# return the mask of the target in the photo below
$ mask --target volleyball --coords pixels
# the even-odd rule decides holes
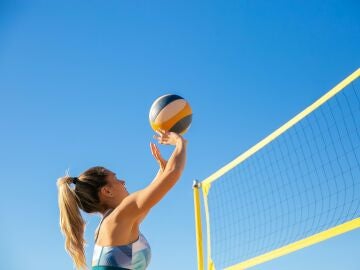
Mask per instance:
[[[161,129],[167,131],[174,132],[179,134],[183,134],[189,129],[192,119],[192,110],[189,104],[183,97],[173,94],[168,94],[158,97],[153,103],[150,109],[149,116],[150,125],[154,131]]]

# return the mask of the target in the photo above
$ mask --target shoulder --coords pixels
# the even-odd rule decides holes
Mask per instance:
[[[139,197],[141,193],[138,191],[133,193],[132,193],[125,197],[122,201],[112,212],[109,216],[111,220],[117,221],[119,222],[120,221],[135,222],[141,214],[138,207],[137,201],[138,195]]]

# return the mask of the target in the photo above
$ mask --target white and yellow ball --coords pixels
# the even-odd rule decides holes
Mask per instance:
[[[157,130],[162,129],[162,130],[174,132],[179,134],[183,134],[189,129],[192,119],[192,110],[188,102],[183,98],[177,95],[173,94],[168,94],[160,97],[155,100],[150,108],[149,117],[150,124],[153,130]]]

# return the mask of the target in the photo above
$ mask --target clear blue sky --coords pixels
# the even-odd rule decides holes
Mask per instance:
[[[355,0],[307,1],[218,1],[172,1],[82,0],[22,1],[0,0],[0,90],[2,103],[0,107],[0,154],[2,193],[0,200],[0,260],[2,269],[42,269],[63,270],[72,268],[72,262],[64,250],[64,240],[59,232],[56,181],[69,167],[72,175],[77,175],[90,166],[101,165],[108,167],[127,180],[129,190],[134,191],[146,186],[156,174],[157,166],[150,153],[148,145],[153,134],[148,122],[148,111],[154,99],[162,94],[175,93],[184,96],[191,103],[194,112],[193,123],[186,137],[189,141],[188,162],[182,179],[160,204],[154,208],[142,226],[142,230],[152,245],[153,255],[149,270],[185,270],[196,269],[196,256],[193,211],[192,182],[194,178],[203,179],[256,143],[311,103],[360,66],[360,2]],[[359,270],[360,265],[359,252],[360,232],[355,231],[256,268],[260,270],[335,269]],[[87,215],[87,259],[91,263],[93,232],[100,217]],[[162,145],[161,149],[167,158],[170,150]]]

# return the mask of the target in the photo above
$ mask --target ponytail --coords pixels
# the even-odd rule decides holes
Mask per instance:
[[[58,201],[60,212],[60,224],[61,230],[65,237],[65,248],[71,257],[75,265],[76,269],[86,269],[85,246],[84,232],[85,228],[85,222],[81,215],[80,210],[78,206],[79,200],[76,194],[75,195],[75,190],[70,187],[70,185],[73,181],[71,177],[65,176],[66,177],[59,178],[57,182],[58,192]]]

